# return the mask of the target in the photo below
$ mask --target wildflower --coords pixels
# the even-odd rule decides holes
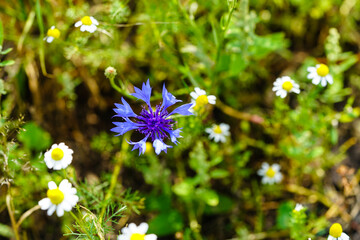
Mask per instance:
[[[323,64],[318,64],[314,67],[308,67],[307,70],[309,73],[307,76],[308,79],[311,79],[313,84],[318,85],[320,82],[323,87],[324,87],[328,84],[326,83],[332,84],[333,82],[333,78],[331,74],[329,74],[329,69],[327,65]]]
[[[156,154],[160,154],[161,151],[167,152],[167,148],[172,148],[172,146],[164,144],[164,139],[169,138],[174,144],[178,143],[177,138],[181,138],[180,134],[181,130],[179,129],[174,130],[173,125],[177,122],[170,118],[173,114],[192,115],[189,109],[192,105],[191,103],[180,106],[176,108],[170,113],[167,110],[167,108],[182,100],[177,100],[172,94],[168,92],[164,84],[162,92],[163,100],[162,105],[157,105],[155,109],[153,110],[150,103],[151,89],[148,79],[147,83],[142,85],[142,89],[135,87],[135,93],[132,93],[133,96],[144,101],[147,105],[147,110],[144,106],[139,115],[135,114],[128,103],[122,97],[122,104],[114,104],[118,108],[113,108],[116,113],[115,117],[122,117],[126,122],[112,122],[117,126],[111,129],[111,131],[118,133],[116,136],[122,135],[131,130],[136,130],[145,135],[143,139],[138,142],[128,142],[134,146],[132,150],[139,149],[139,155],[145,153],[146,149],[146,142],[149,137],[151,140]],[[129,119],[134,117],[134,121]]]
[[[304,209],[304,208],[302,204],[298,204],[298,202],[293,210],[293,212],[299,212]]]
[[[350,239],[348,235],[347,234],[343,232],[342,226],[338,223],[334,223],[330,228],[329,231],[329,235],[327,240],[348,240]]]
[[[213,95],[206,96],[206,91],[205,91],[197,87],[194,90],[194,92],[191,92],[190,95],[192,97],[193,109],[196,112],[203,108],[206,104],[210,104],[214,105],[216,102],[216,97]]]
[[[55,38],[59,38],[60,34],[60,31],[56,28],[54,27],[56,26],[52,26],[49,30],[48,28],[47,35],[47,36],[43,39],[46,40],[46,42],[51,43]]]
[[[114,78],[117,74],[117,73],[116,69],[110,66],[105,69],[105,73],[104,73],[106,77],[106,78],[110,79]]]
[[[97,30],[97,25],[99,25],[98,21],[93,17],[91,16],[84,16],[81,20],[75,23],[75,27],[80,27],[80,31],[85,32],[83,31],[87,31],[91,33],[92,33]]]
[[[48,168],[51,169],[58,170],[66,168],[72,161],[73,157],[72,158],[73,150],[71,149],[63,143],[59,143],[61,144],[53,144],[50,150],[47,151],[44,156],[44,160]]]
[[[137,224],[131,223],[127,226],[129,227],[125,227],[121,229],[122,234],[118,236],[117,240],[156,240],[157,238],[158,237],[154,234],[150,234],[146,235],[148,228],[149,227],[147,223],[143,222],[138,226],[135,225]]]
[[[226,137],[230,135],[229,128],[230,130],[230,126],[227,124],[223,123],[219,124],[220,125],[215,124],[210,128],[206,128],[205,130],[209,135],[209,139],[214,139],[215,142],[226,142]]]
[[[276,91],[276,96],[281,96],[279,97],[284,98],[286,97],[288,92],[293,92],[299,94],[300,92],[299,85],[293,80],[290,77],[286,76],[282,76],[284,77],[277,78],[275,82],[273,83],[273,87],[272,89],[275,93]]]
[[[268,163],[264,162],[261,167],[262,168],[258,170],[258,175],[262,176],[262,183],[265,184],[269,184],[278,183],[281,181],[283,177],[281,173],[280,172],[280,165],[278,164],[272,164],[271,167]]]
[[[76,194],[76,189],[72,187],[71,183],[66,179],[61,181],[58,188],[55,182],[51,181],[48,184],[47,198],[42,199],[38,203],[42,210],[47,210],[47,214],[50,216],[56,211],[57,216],[60,217],[64,215],[64,211],[70,211],[78,202],[79,198]]]

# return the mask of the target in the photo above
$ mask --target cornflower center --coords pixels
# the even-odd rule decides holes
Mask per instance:
[[[58,161],[62,159],[64,155],[64,154],[63,150],[59,148],[56,148],[52,150],[51,155],[52,159],[56,161]]]
[[[81,20],[81,22],[85,25],[91,25],[92,23],[92,22],[89,16],[84,16]]]
[[[328,66],[324,64],[320,64],[320,65],[317,69],[317,74],[322,77],[325,77],[327,74],[328,76],[329,70]]]
[[[222,131],[219,125],[216,125],[213,130],[215,132],[213,133],[220,134],[222,133]]]
[[[266,172],[266,176],[270,178],[273,178],[275,176],[275,172],[272,167],[269,167],[267,171]]]
[[[49,198],[52,203],[56,205],[61,203],[62,202],[64,198],[64,194],[58,189],[60,188],[55,188],[57,189],[49,189],[47,192],[47,197]]]
[[[49,29],[47,32],[47,36],[55,38],[59,38],[60,34],[60,31],[56,28],[52,28],[54,29]]]
[[[160,105],[157,105],[155,109],[155,110],[150,109],[149,111],[144,108],[141,112],[139,116],[137,118],[140,125],[138,129],[139,132],[145,135],[149,135],[153,141],[156,139],[161,139],[168,138],[168,131],[172,131],[172,123],[175,121],[171,119],[167,119],[168,115],[168,113],[166,110],[162,110]]]
[[[130,238],[130,240],[144,240],[145,238],[145,234],[135,233],[133,233]]]
[[[343,229],[342,231],[342,226],[338,223],[334,223],[330,228],[329,233],[332,237],[337,238],[339,238],[341,236]]]
[[[282,88],[287,91],[289,91],[293,88],[293,84],[289,81],[286,81],[282,84]]]

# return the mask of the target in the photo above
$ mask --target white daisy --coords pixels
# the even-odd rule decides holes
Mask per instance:
[[[52,26],[49,30],[48,28],[47,35],[43,40],[46,40],[46,42],[51,43],[55,38],[59,38],[60,34],[60,31],[56,28],[54,27],[56,26]]]
[[[308,67],[307,70],[309,73],[307,76],[308,79],[311,79],[313,84],[318,85],[320,82],[323,87],[324,87],[328,84],[326,83],[332,84],[333,82],[333,78],[331,74],[329,74],[329,69],[327,65],[323,64],[318,64],[314,67]]]
[[[303,209],[304,209],[303,205],[298,203],[297,203],[294,209],[292,210],[295,212],[299,212]]]
[[[127,226],[129,227],[125,227],[121,229],[122,234],[118,236],[117,240],[156,240],[157,238],[158,237],[154,234],[150,234],[146,235],[148,228],[149,227],[147,223],[143,222],[138,226],[135,225],[137,224],[131,223]]]
[[[283,177],[281,173],[280,172],[280,165],[278,164],[272,164],[271,167],[268,163],[264,162],[261,167],[262,168],[258,170],[258,175],[262,176],[262,183],[265,184],[269,184],[278,183],[281,181]]]
[[[80,31],[85,32],[83,31],[87,31],[91,33],[92,33],[97,29],[97,25],[99,25],[98,21],[95,18],[91,16],[84,16],[81,20],[75,23],[75,27],[80,27]]]
[[[197,111],[204,107],[206,104],[210,104],[214,105],[216,102],[216,97],[213,95],[206,96],[206,91],[205,91],[197,87],[196,87],[193,92],[189,93],[192,98],[192,104],[193,102],[192,109],[196,111]]]
[[[60,217],[64,215],[64,211],[70,211],[78,202],[79,198],[76,194],[76,189],[72,187],[71,183],[66,179],[61,181],[58,188],[55,182],[51,181],[48,184],[47,198],[42,199],[38,203],[42,210],[47,210],[47,214],[50,216],[56,211],[57,216]]]
[[[290,77],[286,76],[282,76],[284,77],[277,78],[273,85],[272,92],[273,90],[276,94],[276,96],[281,96],[279,97],[284,98],[286,97],[288,92],[293,92],[299,94],[300,92],[299,85],[293,80]]]
[[[229,128],[230,130],[230,126],[227,124],[223,123],[219,124],[220,125],[215,124],[210,128],[206,128],[205,130],[209,135],[209,139],[214,139],[215,142],[226,142],[226,137],[230,135]]]
[[[342,226],[338,223],[334,223],[330,228],[329,231],[329,235],[327,239],[330,240],[348,240],[350,239],[348,235],[347,234],[343,232]]]
[[[72,158],[73,151],[67,146],[63,143],[59,143],[61,144],[53,144],[50,150],[46,152],[44,156],[44,160],[48,168],[51,169],[58,170],[66,168],[72,161],[73,157]]]

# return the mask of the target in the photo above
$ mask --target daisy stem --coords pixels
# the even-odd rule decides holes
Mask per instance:
[[[18,229],[18,227],[15,218],[14,214],[15,210],[13,209],[13,205],[11,195],[8,193],[6,196],[6,203],[7,207],[11,222],[13,231],[15,236],[15,238],[16,240],[20,240]],[[7,190],[10,191],[10,190],[11,189]]]
[[[69,212],[75,220],[79,225],[80,227],[90,240],[91,239],[92,239],[88,232],[87,232],[85,227],[83,225],[79,218],[71,211]]]

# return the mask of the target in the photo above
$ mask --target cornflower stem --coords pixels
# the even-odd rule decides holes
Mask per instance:
[[[12,206],[12,199],[10,194],[8,193],[6,196],[6,203],[7,207],[11,222],[13,231],[15,236],[15,238],[16,240],[20,240],[18,229],[18,227],[15,219],[14,212],[15,212]]]
[[[123,95],[131,99],[136,100],[136,98],[134,97],[125,90],[118,86],[115,82],[115,77],[109,77],[109,80],[112,87],[117,91]]]
[[[114,170],[112,174],[109,188],[105,196],[104,202],[105,202],[100,212],[99,219],[100,224],[102,223],[104,214],[105,214],[106,208],[108,204],[108,201],[112,198],[114,189],[117,183],[118,176],[119,176],[122,164],[122,159],[125,157],[128,146],[127,142],[124,140],[126,137],[126,135],[124,135],[123,141],[121,147],[120,153],[115,156],[115,163]]]

